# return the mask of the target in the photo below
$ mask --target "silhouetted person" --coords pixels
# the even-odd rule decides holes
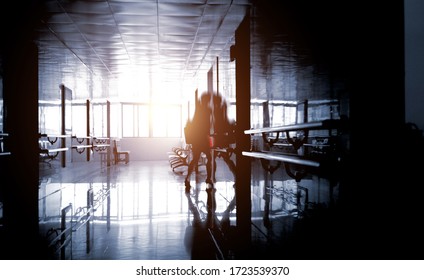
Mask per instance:
[[[213,94],[213,126],[215,141],[215,146],[222,147],[227,147],[235,140],[232,138],[233,134],[232,134],[234,127],[234,121],[230,121],[228,117],[227,110],[227,104],[223,98],[220,94]]]
[[[213,178],[215,181],[216,165],[215,157],[221,157],[225,162],[229,168],[235,178],[235,165],[231,158],[232,150],[229,145],[235,143],[234,132],[235,126],[235,122],[228,118],[227,109],[227,104],[221,95],[217,94],[213,94],[213,112],[214,148],[222,148],[227,149],[227,152],[219,152],[214,149],[213,162]]]
[[[193,170],[197,167],[202,151],[206,156],[207,160],[206,164],[206,168],[207,174],[206,183],[213,185],[211,178],[212,165],[211,158],[210,135],[211,111],[209,104],[211,96],[208,92],[204,92],[200,98],[200,100],[197,104],[193,118],[191,122],[191,138],[192,152],[193,156],[188,168],[187,174],[185,180],[185,191],[189,192],[191,187],[190,184],[190,177]]]

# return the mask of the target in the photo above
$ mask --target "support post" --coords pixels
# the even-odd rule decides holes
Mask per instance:
[[[107,106],[106,111],[107,109],[107,137],[109,142],[109,146],[107,149],[107,166],[110,167],[111,157],[111,142],[110,125],[110,101],[107,101],[106,106]]]
[[[90,102],[87,98],[86,103],[86,136],[89,137],[90,137]],[[89,160],[90,162],[92,149],[86,149],[86,158],[88,162]],[[89,145],[91,144],[92,145],[94,144],[92,138],[88,138],[86,144]]]
[[[236,222],[240,244],[242,250],[246,249],[250,246],[251,238],[251,159],[242,155],[242,151],[248,151],[250,148],[250,135],[243,134],[245,130],[250,128],[250,17],[248,13],[235,32],[235,44],[234,48],[235,52],[236,74],[236,136],[236,165],[237,165],[235,177],[236,177],[236,205],[237,209],[236,214]]]

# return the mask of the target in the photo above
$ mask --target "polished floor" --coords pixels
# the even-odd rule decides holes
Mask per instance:
[[[131,161],[127,164],[121,163],[108,167],[96,161],[70,163],[63,169],[55,162],[40,164],[39,207],[40,235],[49,240],[49,251],[53,259],[96,260],[178,260],[201,259],[245,259],[306,258],[315,257],[320,253],[315,250],[327,250],[318,239],[317,228],[325,228],[322,222],[315,228],[309,224],[307,231],[314,231],[314,239],[304,234],[304,226],[298,222],[304,220],[307,209],[326,209],[337,195],[337,186],[330,186],[327,180],[313,176],[302,180],[302,184],[297,183],[282,172],[268,173],[259,165],[253,165],[251,195],[252,202],[251,245],[241,250],[237,245],[240,238],[236,229],[236,214],[234,176],[222,159],[218,158],[214,189],[205,183],[206,173],[205,166],[199,166],[199,171],[191,176],[191,191],[187,193],[184,186],[185,166],[173,173],[168,161]],[[315,251],[305,252],[300,248],[309,247]]]
[[[202,242],[201,246],[210,246],[207,250],[198,250],[196,232],[207,228],[204,224],[208,216],[206,184],[204,182],[205,168],[200,165],[198,173],[192,175],[192,190],[186,194],[184,184],[184,167],[180,168],[181,173],[172,172],[168,161],[132,161],[128,164],[121,163],[107,167],[97,162],[81,162],[68,164],[64,169],[47,164],[40,169],[39,210],[41,234],[52,239],[60,234],[60,225],[61,211],[70,205],[66,220],[67,227],[74,229],[67,237],[69,241],[64,254],[59,249],[56,258],[75,259],[172,259],[215,258],[216,250],[211,250],[210,233],[207,242]],[[217,170],[217,178],[222,178],[215,184],[216,216],[222,216],[234,195],[233,178],[226,178],[226,173]],[[86,217],[88,190],[92,190],[94,201],[92,217],[88,222]],[[57,244],[51,243],[57,248],[61,243],[59,238]]]

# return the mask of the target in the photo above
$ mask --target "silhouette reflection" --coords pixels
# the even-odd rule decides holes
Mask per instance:
[[[198,188],[192,193],[186,193],[188,205],[192,220],[188,220],[188,225],[186,229],[184,241],[187,251],[189,251],[192,259],[226,259],[233,258],[236,243],[234,238],[235,226],[231,226],[231,216],[236,204],[235,195],[229,203],[227,207],[221,212],[217,212],[217,209],[223,209],[217,203],[216,195],[217,189],[209,186],[205,189],[206,197],[206,203],[198,197],[204,191]],[[223,203],[226,201],[219,201]]]
[[[214,228],[215,212],[216,206],[215,193],[216,189],[209,188],[207,192],[207,205],[204,205],[204,202],[198,199],[200,190],[197,187],[192,199],[191,193],[186,193],[188,203],[188,207],[193,216],[193,220],[188,223],[185,234],[184,241],[187,251],[189,251],[192,259],[216,259],[216,249],[210,234],[209,230]]]

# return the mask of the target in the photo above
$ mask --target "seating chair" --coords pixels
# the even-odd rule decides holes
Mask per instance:
[[[127,163],[128,165],[130,152],[128,151],[121,151],[120,148],[120,144],[118,140],[113,140],[113,152],[115,164],[117,164],[120,162],[125,162],[126,165]]]

